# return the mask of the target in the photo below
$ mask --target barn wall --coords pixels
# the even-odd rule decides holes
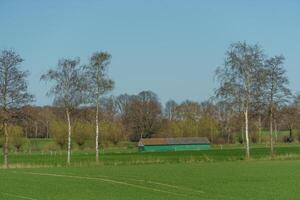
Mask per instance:
[[[145,151],[151,152],[160,151],[184,151],[201,150],[206,150],[210,149],[210,145],[208,144],[196,144],[192,145],[163,145],[149,146],[145,146],[141,148],[140,149],[140,150]]]

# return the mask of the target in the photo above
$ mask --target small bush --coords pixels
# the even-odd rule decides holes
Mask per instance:
[[[222,137],[217,137],[215,140],[215,144],[225,144],[226,143],[224,138]]]
[[[9,140],[11,144],[12,145],[16,148],[17,152],[19,152],[24,144],[28,141],[27,140],[23,135],[23,132],[22,127],[18,126],[9,126],[8,129],[9,136],[10,140]]]
[[[86,122],[78,122],[74,125],[73,132],[73,136],[74,140],[81,150],[84,146],[87,141],[88,140],[89,140],[94,133],[95,131],[92,125]]]
[[[59,151],[61,147],[56,143],[50,142],[52,143],[46,144],[43,148],[43,150],[47,152],[48,151]]]
[[[67,125],[65,122],[61,121],[54,121],[50,123],[50,134],[53,138],[56,143],[57,144],[59,145],[62,150],[66,145],[67,143],[68,130]]]
[[[250,139],[253,144],[254,142],[254,144],[258,142],[259,138],[259,135],[256,133],[251,133],[250,135]]]
[[[236,141],[240,144],[243,144],[244,143],[243,139],[242,134],[238,134],[236,137]]]
[[[111,143],[115,145],[119,143],[120,141],[124,140],[124,136],[122,133],[122,126],[121,124],[108,122],[105,121],[100,124],[100,133],[102,133],[102,139],[105,140],[100,142],[105,143]]]
[[[292,143],[294,140],[294,138],[290,136],[284,136],[283,139],[282,139],[284,143]]]

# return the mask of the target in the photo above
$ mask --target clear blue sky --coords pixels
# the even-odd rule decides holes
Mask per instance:
[[[151,90],[157,93],[163,103],[169,99],[173,99],[179,102],[188,99],[199,101],[205,100],[212,95],[217,84],[214,80],[214,72],[217,66],[222,65],[225,51],[231,42],[246,40],[251,43],[259,43],[269,55],[282,54],[286,56],[286,68],[290,81],[290,85],[294,92],[300,90],[300,0],[225,0],[134,0],[13,0],[0,0],[0,49],[8,48],[16,50],[26,60],[23,64],[24,68],[30,71],[29,84],[30,90],[36,97],[36,105],[52,104],[51,99],[44,96],[49,86],[39,81],[40,76],[50,68],[55,67],[59,58],[68,57],[80,57],[83,64],[93,52],[103,50],[112,53],[112,58],[109,73],[116,83],[116,88],[112,94],[116,95],[123,93],[135,94],[143,90]]]

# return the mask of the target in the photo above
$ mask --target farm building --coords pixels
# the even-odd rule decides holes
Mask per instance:
[[[183,138],[159,138],[141,139],[138,144],[139,150],[145,152],[167,151],[182,151],[201,150],[206,150],[210,149],[210,143],[207,137],[185,137]]]

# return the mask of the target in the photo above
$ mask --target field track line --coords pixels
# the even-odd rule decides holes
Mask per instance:
[[[38,200],[30,197],[29,197],[18,195],[13,194],[9,193],[1,193],[6,196],[15,197],[21,199],[34,200]]]
[[[183,187],[176,185],[169,184],[155,181],[149,180],[145,180],[130,178],[127,180],[131,180],[143,182],[153,184],[167,187],[177,189],[179,189],[187,191],[200,193],[204,193],[204,192],[200,190],[196,190],[184,187]],[[125,176],[124,178],[126,179]]]
[[[151,188],[143,186],[130,183],[127,182],[114,180],[106,178],[94,177],[89,177],[79,176],[69,175],[59,174],[43,173],[25,172],[23,174],[35,175],[44,176],[60,177],[77,179],[90,180],[96,180],[100,181],[105,182],[122,185],[138,188],[146,190],[156,191],[157,192],[169,194],[179,196],[188,196],[190,195],[178,193],[165,190],[158,189],[154,188]]]
[[[177,189],[185,190],[187,191],[201,193],[203,194],[204,192],[200,190],[196,190],[188,188],[175,185],[168,184],[154,181],[149,181],[143,180],[146,182],[158,185],[169,187]]]
[[[165,183],[149,180],[138,179],[129,177],[125,177],[121,176],[123,177],[115,177],[113,178],[118,178],[130,180],[135,181],[149,183],[151,184],[163,186],[171,188],[183,190],[193,192],[199,193],[203,194],[204,192],[205,191],[197,190],[189,188],[176,185]],[[102,177],[109,178],[109,176],[108,176],[99,176],[97,177],[104,178]]]

